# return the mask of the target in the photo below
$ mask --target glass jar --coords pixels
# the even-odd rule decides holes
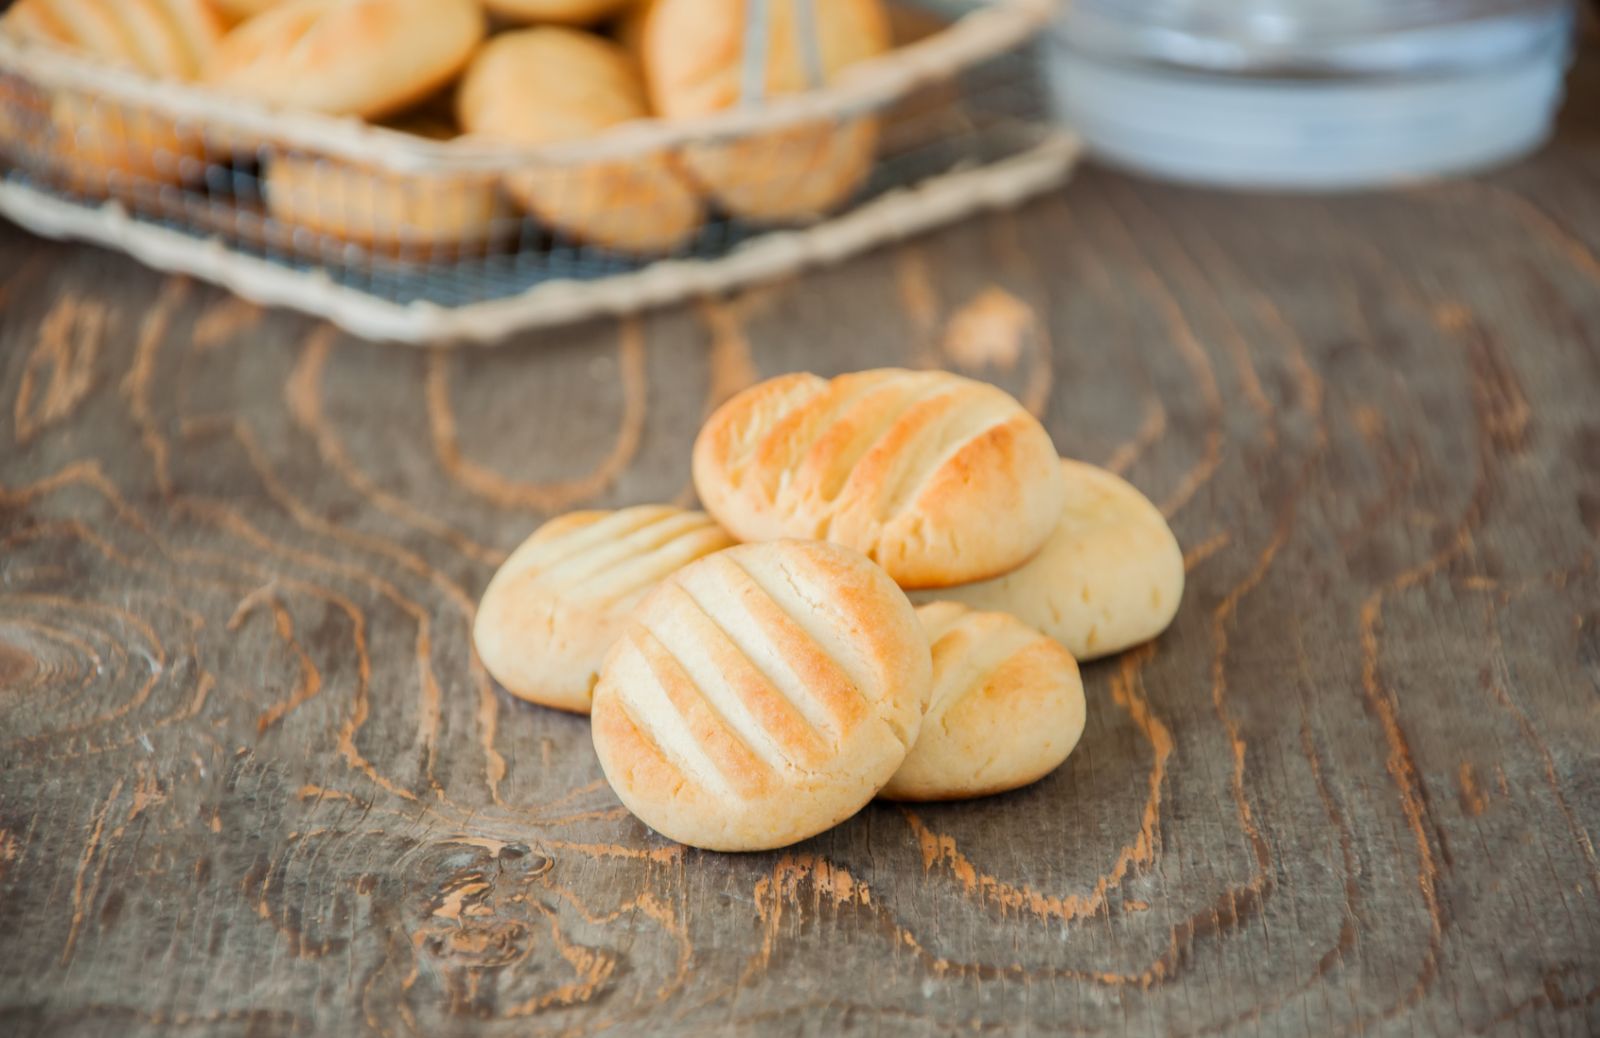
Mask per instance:
[[[1331,189],[1377,185],[1476,169],[1523,155],[1546,139],[1561,97],[1563,76],[1571,55],[1573,8],[1565,0],[1079,0],[1065,10],[1051,36],[1051,72],[1062,114],[1083,136],[1091,152],[1115,164],[1175,179],[1240,186]]]

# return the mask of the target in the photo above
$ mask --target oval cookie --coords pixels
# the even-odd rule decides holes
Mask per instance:
[[[735,547],[706,557],[673,574],[646,598],[609,654],[593,699],[593,740],[606,777],[627,808],[657,832],[686,844],[715,850],[744,851],[782,847],[824,830],[857,813],[899,768],[921,725],[931,674],[929,646],[908,600],[878,567],[855,551],[821,542],[781,541]]]
[[[217,89],[278,106],[374,119],[405,109],[445,85],[459,73],[484,37],[486,20],[477,0],[289,0],[249,19],[227,35],[206,64],[204,80]]]
[[[946,598],[975,608],[1006,611],[1056,639],[1081,661],[1107,655],[1155,637],[1165,629],[1177,611],[1185,581],[1182,550],[1160,511],[1134,487],[1110,472],[1082,462],[1061,461],[1067,499],[1057,525],[1043,549],[1022,567],[997,579],[912,596],[920,602]]]
[[[704,506],[730,533],[744,541],[789,537],[826,539],[855,548],[877,562],[905,588],[936,588],[992,577],[1021,565],[1041,547],[1059,519],[1064,498],[1058,459],[1048,433],[1016,400],[997,388],[944,372],[885,369],[846,374],[830,380],[805,372],[771,379],[736,395],[713,414],[696,440],[693,459],[694,482]]]
[[[696,144],[684,150],[684,163],[692,176],[726,212],[756,223],[780,223],[817,218],[847,200],[872,170],[879,136],[876,119],[863,118],[794,124],[772,132],[748,133],[733,141]],[[704,115],[738,105],[745,85],[746,23],[752,9],[742,0],[653,0],[628,29],[625,37],[635,45],[656,112],[670,118]],[[887,13],[879,0],[806,0],[814,31],[816,68],[808,68],[801,4],[777,3],[768,9],[761,98],[799,92],[834,81],[845,68],[888,50],[892,42]]]
[[[642,506],[613,511],[588,511],[566,514],[545,524],[512,553],[490,582],[474,620],[474,643],[488,671],[511,693],[532,702],[578,713],[589,713],[591,693],[607,650],[622,632],[633,608],[665,577],[687,563],[731,545],[734,541],[703,513],[666,506]]]
[[[75,189],[94,194],[135,190],[187,179],[199,172],[204,155],[199,133],[180,129],[170,115],[96,93],[62,89],[51,92],[47,117],[39,126],[20,124],[0,111],[0,137],[14,140],[18,157],[25,161],[41,161]],[[17,0],[0,20],[0,33],[76,51],[159,79],[193,80],[223,38],[223,22],[203,0],[99,0]]]
[[[937,800],[969,798],[1011,790],[1038,780],[1061,764],[1077,744],[1085,725],[1085,698],[1077,664],[1061,645],[1006,613],[972,611],[954,602],[935,602],[916,610],[931,644],[933,664],[932,692],[919,739],[879,796],[899,800]]]
[[[621,46],[594,34],[553,26],[502,33],[484,47],[467,71],[456,94],[457,117],[465,130],[479,137],[528,145],[553,144],[593,136],[619,124],[650,115],[634,61]],[[520,206],[551,227],[579,240],[631,254],[670,251],[684,244],[698,230],[703,212],[700,199],[669,153],[652,153],[620,159],[563,164],[531,163],[506,177],[504,185]]]

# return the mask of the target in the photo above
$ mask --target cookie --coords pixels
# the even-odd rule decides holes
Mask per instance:
[[[617,13],[630,5],[631,0],[483,0],[485,8],[493,15],[505,21],[526,24],[550,24],[580,26],[592,25]]]
[[[489,672],[511,693],[534,703],[586,714],[604,655],[622,632],[634,607],[663,579],[687,563],[731,545],[734,541],[701,512],[654,505],[613,510],[568,513],[545,524],[512,553],[490,582],[474,619],[474,646]]]
[[[649,114],[635,65],[620,45],[588,33],[556,26],[503,33],[486,45],[468,70],[457,93],[457,114],[463,129],[482,138],[529,145],[554,144],[593,136],[611,127]],[[546,224],[581,241],[626,253],[668,252],[683,244],[699,227],[702,213],[699,196],[668,154],[646,154],[625,159],[582,163],[535,163],[505,178],[506,188],[519,204]]]
[[[1006,613],[973,611],[953,602],[935,602],[916,610],[931,644],[933,667],[932,692],[920,735],[904,762],[879,796],[903,801],[961,799],[1003,792],[1034,782],[1059,766],[1077,744],[1085,725],[1085,697],[1076,661],[1061,645]]]
[[[375,119],[406,109],[456,78],[484,37],[485,19],[477,0],[293,0],[272,7],[231,30],[206,64],[203,79],[216,89],[276,106]]]
[[[684,149],[684,166],[724,210],[747,220],[763,223],[783,223],[820,216],[849,198],[871,170],[878,138],[876,121],[869,116],[787,126],[773,131],[747,134],[726,143],[698,144]],[[665,117],[701,116],[733,107],[743,100],[747,4],[742,0],[652,0],[638,27],[629,27],[628,38],[635,41],[654,109]],[[807,69],[799,3],[770,4],[761,99],[799,92],[828,83],[849,66],[890,49],[889,21],[879,0],[809,0],[815,26],[817,69]]]
[[[1048,433],[1018,402],[996,387],[943,372],[882,369],[825,379],[804,372],[768,380],[734,397],[712,415],[696,440],[693,459],[694,482],[706,509],[743,542],[790,537],[827,539],[861,550],[907,588],[937,588],[993,577],[1017,567],[1037,552],[1059,520],[1064,499],[1059,461]]]
[[[285,0],[209,0],[210,4],[231,22],[237,23],[259,14],[272,7],[282,4]]]
[[[855,814],[892,777],[917,736],[928,695],[931,665],[927,640],[908,601],[881,570],[856,551],[820,542],[778,541],[732,548],[706,557],[669,576],[640,606],[607,659],[594,695],[592,735],[606,777],[627,808],[657,832],[680,842],[713,850],[748,851],[783,847],[826,829]]]
[[[180,132],[171,116],[106,97],[63,89],[48,97],[48,119],[19,142],[22,159],[44,163],[48,171],[64,176],[75,189],[92,193],[119,192],[148,184],[177,182],[199,173],[204,148],[198,134]],[[185,81],[195,79],[224,36],[222,19],[202,0],[17,0],[0,20],[0,30],[16,37],[79,52],[155,78]],[[19,126],[0,127],[8,135],[21,131]]]
[[[1061,466],[1067,498],[1057,526],[1038,555],[1013,572],[996,579],[912,595],[916,601],[953,600],[973,608],[1005,611],[1056,639],[1081,661],[1110,654],[1154,638],[1167,627],[1177,610],[1186,580],[1182,553],[1175,536],[1158,509],[1136,489],[1112,473],[1082,462],[1063,460]]]
[[[330,238],[357,243],[384,252],[441,251],[448,255],[485,247],[514,229],[519,219],[503,197],[496,176],[481,173],[393,172],[303,153],[285,152],[270,155],[265,167],[264,192],[268,209],[274,218]],[[430,119],[415,118],[398,121],[389,127],[433,141],[454,137],[453,128]]]

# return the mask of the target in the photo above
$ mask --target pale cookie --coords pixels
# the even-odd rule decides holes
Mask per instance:
[[[49,116],[41,127],[31,127],[20,144],[24,161],[40,161],[81,191],[118,193],[153,182],[174,182],[199,172],[204,150],[198,133],[181,133],[170,116],[106,97],[62,89],[49,97]],[[204,0],[18,0],[0,20],[0,32],[77,52],[160,79],[193,80],[218,46],[223,34],[223,22]],[[0,134],[22,133],[20,122],[16,125],[0,124]]]
[[[591,694],[606,652],[621,634],[633,609],[661,580],[689,562],[731,545],[734,541],[703,513],[665,506],[638,506],[615,511],[588,511],[565,514],[545,524],[514,551],[491,580],[473,622],[475,647],[489,672],[512,694],[539,704],[580,713],[589,713]]]
[[[261,13],[272,7],[281,5],[285,0],[210,0],[211,5],[232,22],[237,23]]]
[[[968,798],[1008,791],[1034,782],[1060,765],[1076,745],[1085,725],[1085,698],[1077,664],[1061,645],[1006,613],[972,611],[951,601],[922,605],[917,611],[931,644],[933,663],[932,693],[920,734],[907,758],[879,796],[899,800],[939,800]]]
[[[1006,611],[1058,640],[1080,661],[1107,655],[1154,638],[1167,627],[1177,610],[1185,582],[1183,556],[1175,536],[1157,508],[1137,490],[1116,475],[1088,464],[1067,460],[1061,462],[1067,499],[1057,527],[1039,554],[1017,570],[1000,578],[913,596],[917,601],[952,600],[974,608]]]
[[[883,369],[825,379],[805,372],[768,380],[732,398],[711,416],[695,443],[693,462],[694,482],[706,509],[743,542],[788,536],[831,540],[865,552],[905,588],[943,587],[995,576],[1021,565],[1041,547],[1059,519],[1064,498],[1059,464],[1049,434],[1017,401],[995,387],[944,372]]]
[[[820,542],[780,541],[732,548],[698,560],[667,579],[640,605],[625,634],[609,654],[594,696],[593,737],[603,770],[622,802],[649,827],[679,842],[714,850],[745,851],[782,847],[822,831],[857,813],[898,769],[918,732],[928,695],[931,666],[927,640],[907,599],[879,568],[857,552]]]
[[[483,138],[530,145],[555,144],[594,136],[613,126],[650,115],[638,75],[630,56],[617,44],[588,33],[554,26],[505,33],[492,40],[472,63],[459,88],[456,102],[459,121],[465,130]],[[583,241],[621,251],[644,253],[669,251],[685,243],[699,227],[702,214],[699,196],[669,154],[645,154],[624,159],[573,163],[527,163],[526,168],[506,177],[506,187],[518,204],[550,226]]]
[[[878,140],[877,121],[866,117],[787,126],[776,131],[747,134],[727,143],[693,145],[684,150],[685,166],[724,210],[756,222],[785,222],[817,217],[847,200],[871,170]],[[746,22],[751,7],[743,0],[652,0],[638,22],[624,27],[639,55],[655,110],[666,117],[702,116],[740,104],[744,81]],[[879,0],[808,0],[815,26],[817,69],[807,69],[799,3],[770,3],[761,100],[832,82],[846,67],[889,50],[891,43],[888,19]]]
[[[491,14],[507,21],[529,24],[553,24],[578,26],[593,25],[630,6],[631,0],[483,0],[484,5]]]
[[[265,197],[272,217],[332,238],[359,243],[382,252],[423,250],[457,256],[461,250],[481,249],[513,230],[520,219],[502,196],[497,176],[479,173],[395,172],[307,154],[287,152],[271,155],[265,169]],[[391,128],[433,141],[454,137],[453,128],[423,117],[392,123]]]
[[[455,79],[485,36],[485,18],[477,0],[290,0],[249,19],[227,35],[206,66],[204,79],[217,89],[277,106],[375,119],[403,110]]]

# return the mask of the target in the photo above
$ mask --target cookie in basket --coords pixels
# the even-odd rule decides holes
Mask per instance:
[[[61,88],[48,95],[46,133],[28,132],[19,140],[8,141],[21,163],[66,180],[76,190],[96,194],[136,193],[198,174],[203,151],[199,133],[181,129],[171,116],[102,94]],[[17,0],[0,20],[0,31],[34,43],[56,46],[159,79],[194,80],[222,37],[223,22],[204,0]],[[23,133],[23,126],[37,127],[37,120],[0,119],[0,134]],[[19,94],[7,90],[8,107]]]
[[[602,661],[641,599],[666,577],[690,562],[735,543],[705,513],[666,506],[638,506],[615,511],[586,511],[567,514],[547,522],[514,551],[496,573],[485,592],[474,621],[474,643],[479,656],[491,674],[513,695],[542,705],[587,714]]]
[[[280,107],[377,119],[404,110],[446,85],[463,69],[485,35],[485,19],[478,0],[291,0],[273,6],[230,31],[205,65],[204,80],[220,91]]]
[[[291,227],[304,228],[323,238],[357,243],[380,252],[443,259],[483,251],[514,229],[519,219],[504,199],[496,175],[464,172],[399,172],[288,150],[269,153],[264,170],[264,197],[271,216]],[[426,140],[441,141],[457,136],[452,124],[427,114],[415,114],[387,124],[389,128]]]
[[[526,145],[556,144],[591,137],[613,126],[649,115],[642,88],[629,55],[614,42],[583,32],[556,26],[500,34],[484,47],[465,74],[457,93],[457,114],[463,129],[478,137]],[[534,164],[505,178],[506,187],[519,204],[551,227],[584,242],[624,252],[653,253],[670,251],[686,242],[700,226],[701,208],[697,195],[669,155],[645,154],[625,158],[561,164]]]
[[[826,829],[858,812],[898,770],[920,729],[932,672],[928,642],[907,599],[879,568],[855,551],[821,542],[779,541],[731,548],[694,562],[666,580],[644,600],[607,658],[594,694],[592,736],[605,775],[624,805],[658,833],[687,844],[715,850],[748,851],[783,847]]]
[[[866,553],[904,587],[943,587],[996,576],[1019,566],[1039,550],[1059,520],[1064,499],[1060,464],[1048,432],[1014,399],[998,388],[944,372],[885,369],[846,374],[830,380],[806,372],[783,376],[759,384],[730,399],[710,417],[693,446],[693,479],[704,507],[734,536],[747,541],[784,537],[813,537],[836,541]]]
[[[938,602],[919,606],[917,613],[931,643],[933,674],[929,704],[917,742],[879,796],[897,800],[951,800],[995,794],[1033,783],[1059,766],[1072,751],[1084,731],[1086,708],[1083,686],[1076,661],[1061,645],[1007,613],[973,611],[953,602]]]
[[[1056,526],[1040,552],[1017,570],[992,580],[911,595],[916,600],[948,599],[974,608],[1006,611],[1056,639],[1081,661],[1101,657],[1154,638],[1168,626],[1177,611],[1186,580],[1181,547],[1160,511],[1140,492],[1115,474],[1082,462],[1063,460],[1061,464],[1066,499]]]
[[[811,122],[749,133],[725,143],[699,144],[684,149],[684,165],[726,212],[754,222],[789,222],[819,217],[846,201],[872,170],[878,137],[877,121],[866,116]],[[652,0],[641,21],[628,27],[630,39],[635,39],[654,110],[666,117],[700,116],[734,107],[741,101],[744,78],[746,17],[750,7],[742,0]],[[763,98],[791,94],[831,81],[843,68],[890,49],[889,22],[879,0],[815,0],[809,5],[814,17],[820,83],[814,83],[806,65],[799,3],[770,3]]]
[[[231,23],[237,23],[262,13],[272,7],[281,5],[286,0],[209,0],[210,4],[222,14]]]
[[[630,6],[633,0],[483,0],[484,6],[493,16],[506,22],[530,25],[543,24],[578,26],[590,26],[617,14]]]

